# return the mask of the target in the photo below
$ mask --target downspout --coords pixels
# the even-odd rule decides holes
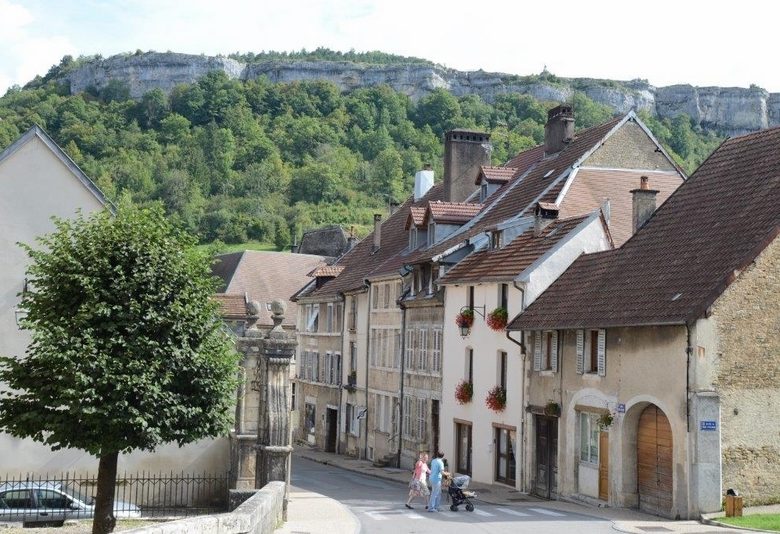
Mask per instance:
[[[340,292],[341,303],[342,301],[341,334],[341,353],[339,373],[339,394],[337,420],[338,427],[337,431],[336,454],[341,454],[340,448],[341,440],[341,434],[343,422],[343,387],[344,353],[345,332],[346,298],[344,294]]]
[[[400,382],[399,405],[398,438],[398,446],[396,462],[396,467],[400,468],[401,464],[403,433],[404,402],[405,366],[405,361],[406,321],[406,306],[402,303],[403,295],[399,300],[399,304],[402,311],[402,324],[400,364]]]
[[[366,343],[365,376],[365,429],[364,444],[363,459],[367,461],[368,441],[368,435],[369,423],[368,416],[369,412],[368,389],[369,372],[370,350],[371,350],[370,343],[372,303],[372,294],[371,285],[367,279],[363,281],[368,291],[368,307],[367,320]]]
[[[520,347],[521,355],[521,419],[521,426],[520,435],[518,439],[520,452],[520,460],[521,472],[520,481],[521,485],[520,489],[521,493],[526,491],[526,480],[527,476],[525,464],[526,422],[526,414],[525,410],[526,400],[526,375],[527,353],[525,349],[524,338],[525,340],[524,331],[521,331],[521,338],[519,342],[510,336],[511,331],[506,330],[506,338]],[[519,286],[516,280],[513,283],[514,287],[521,292],[521,314],[525,307],[525,288]]]
[[[686,351],[686,429],[688,434],[688,438],[686,448],[686,459],[688,466],[688,482],[686,485],[686,501],[687,515],[690,515],[692,505],[691,496],[692,479],[694,476],[694,469],[692,463],[691,430],[691,382],[691,363],[693,352],[691,329],[690,323],[685,322],[687,342]]]

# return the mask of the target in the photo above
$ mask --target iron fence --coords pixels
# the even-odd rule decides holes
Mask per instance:
[[[223,512],[228,508],[230,472],[219,474],[156,473],[140,473],[119,475],[116,480],[114,514],[118,518],[138,518],[143,517],[172,518]],[[84,519],[93,517],[95,497],[97,490],[97,475],[82,475],[66,473],[60,476],[39,475],[6,476],[0,479],[0,522],[49,523],[60,523],[67,519]]]

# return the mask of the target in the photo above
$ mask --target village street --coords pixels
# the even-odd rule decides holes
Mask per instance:
[[[511,533],[602,533],[615,532],[611,521],[553,509],[545,502],[531,502],[507,506],[484,504],[477,499],[474,512],[468,512],[462,507],[456,512],[450,511],[447,497],[443,496],[441,513],[427,513],[421,501],[416,502],[412,511],[402,506],[406,498],[406,488],[400,484],[317,463],[294,456],[291,482],[293,486],[333,498],[345,505],[356,515],[361,525],[361,532],[374,534],[474,532],[496,534]]]

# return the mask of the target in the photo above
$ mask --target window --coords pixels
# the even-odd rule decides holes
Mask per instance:
[[[558,368],[559,338],[557,331],[536,331],[534,334],[535,341],[534,346],[534,371],[548,371],[557,372]]]
[[[418,369],[422,370],[426,370],[428,366],[428,360],[427,362],[428,354],[428,330],[423,328],[418,331]]]
[[[361,409],[355,405],[347,403],[346,406],[345,422],[346,428],[345,427],[346,432],[354,436],[359,436],[360,432],[360,421],[359,417]]]
[[[498,360],[499,368],[499,384],[504,391],[508,390],[507,389],[507,353],[503,351],[500,351]]]
[[[350,300],[349,330],[353,332],[356,330],[357,317],[357,313],[356,298],[354,295]]]
[[[434,243],[435,241],[435,234],[436,236],[435,226],[436,226],[434,222],[430,222],[428,226],[427,233],[428,233],[427,238],[427,243],[430,245]]]
[[[433,337],[432,360],[432,366],[431,370],[434,372],[441,372],[441,361],[442,339],[442,328],[436,328],[432,330]]]
[[[412,226],[409,231],[409,248],[410,250],[414,250],[417,246],[417,228],[413,226]]]
[[[341,383],[341,353],[335,353],[332,355],[331,372],[331,384],[340,385]]]
[[[467,306],[470,310],[474,308],[475,301],[474,296],[474,286],[469,286],[467,292]]]
[[[340,333],[342,329],[343,305],[344,304],[339,302],[334,304],[333,309],[333,332]]]
[[[319,357],[319,353],[315,351],[311,353],[311,375],[310,379],[315,382],[320,381],[320,372]]]
[[[401,329],[395,329],[394,331],[393,362],[393,367],[398,369],[400,368],[401,348]]]
[[[456,423],[456,468],[458,473],[467,475],[471,475],[472,440],[472,427],[470,424]]]
[[[580,374],[597,374],[604,377],[606,373],[606,331],[602,329],[597,330],[577,330],[577,372]]]
[[[357,372],[357,348],[355,342],[350,342],[350,372]]]
[[[372,286],[372,303],[371,308],[376,310],[379,306],[379,286],[375,284],[373,285]]]
[[[291,405],[290,410],[295,410],[297,409],[296,396],[296,383],[292,381],[291,386]]]
[[[32,496],[29,490],[8,490],[10,491],[0,492],[0,508],[27,509],[33,508]]]
[[[473,383],[473,358],[474,352],[472,348],[468,348],[466,351],[466,370],[465,368],[466,375],[465,377],[467,382]]]
[[[503,231],[499,230],[491,232],[491,237],[490,248],[494,250],[501,248],[503,241]]]
[[[375,398],[376,430],[385,433],[391,433],[393,429],[393,405],[394,407],[393,397],[382,395],[376,395]]]
[[[580,461],[594,464],[598,464],[599,458],[599,453],[598,449],[599,441],[599,436],[598,415],[585,412],[579,412],[580,436]]]
[[[67,496],[53,490],[37,489],[36,491],[38,502],[38,507],[43,508],[64,509],[69,507],[71,501]]]
[[[314,403],[305,403],[305,407],[304,428],[308,433],[313,434],[315,429],[316,413],[316,407]]]
[[[499,288],[498,303],[500,307],[508,311],[508,288],[509,288],[508,284],[503,283],[499,284]]]
[[[330,333],[333,332],[333,316],[334,312],[333,303],[327,303],[326,324],[326,332]]]
[[[388,309],[391,307],[391,290],[394,286],[390,284],[383,284],[383,308]]]
[[[406,369],[412,369],[414,364],[414,329],[410,328],[406,330],[405,360],[404,365]]]
[[[308,332],[318,332],[318,326],[319,304],[310,304],[306,306],[307,315],[306,330]]]
[[[426,399],[417,399],[417,421],[416,436],[419,441],[425,441],[426,437],[426,427],[427,403]]]
[[[483,181],[483,182],[480,187],[480,202],[484,202],[487,199],[488,195],[488,185],[486,181]]]
[[[495,475],[495,480],[507,484],[514,486],[516,481],[515,480],[516,462],[515,458],[516,436],[516,430],[504,427],[496,427],[494,439],[496,444],[495,451],[496,470]]]
[[[413,434],[412,423],[413,418],[412,417],[413,399],[407,396],[403,398],[403,412],[402,432],[405,437],[411,438]]]

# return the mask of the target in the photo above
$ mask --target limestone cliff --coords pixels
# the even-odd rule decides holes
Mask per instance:
[[[581,91],[597,102],[607,105],[621,113],[632,109],[647,110],[663,118],[686,113],[703,127],[734,135],[780,124],[780,93],[770,93],[758,87],[744,88],[697,87],[687,85],[679,85],[657,88],[641,80],[620,82],[592,79],[559,79],[555,82],[545,81],[533,76],[523,77],[509,74],[478,71],[463,72],[435,65],[416,64],[406,65],[381,65],[328,61],[266,61],[247,64],[230,58],[152,52],[134,55],[120,55],[97,61],[87,62],[64,75],[62,79],[69,83],[71,93],[78,93],[92,87],[100,89],[114,79],[126,84],[133,99],[154,88],[159,88],[168,93],[177,84],[194,82],[209,71],[222,69],[230,78],[247,80],[265,76],[276,83],[309,80],[326,80],[345,90],[381,84],[386,84],[416,100],[437,88],[443,88],[458,96],[477,94],[487,101],[492,101],[497,95],[512,92],[528,94],[540,100],[562,101],[570,98],[575,91]]]

